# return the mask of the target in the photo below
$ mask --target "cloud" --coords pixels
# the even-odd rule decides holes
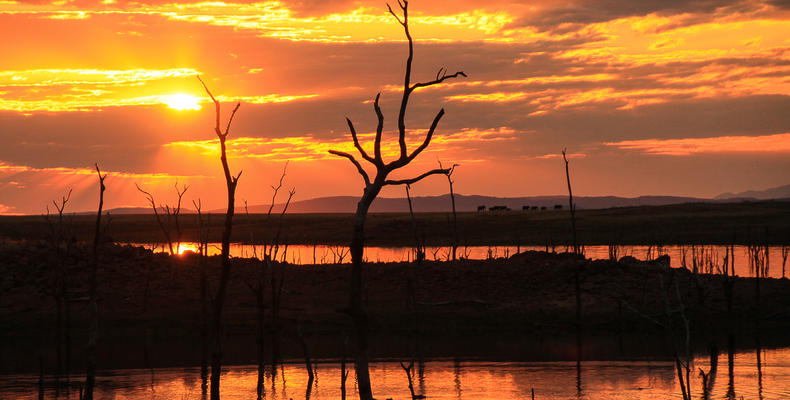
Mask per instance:
[[[277,1],[242,2],[204,1],[184,3],[111,3],[100,6],[70,3],[64,11],[62,3],[40,4],[0,3],[0,14],[23,15],[34,15],[50,19],[73,20],[116,15],[135,16],[154,15],[174,21],[211,25],[255,32],[258,36],[297,41],[338,42],[405,41],[402,29],[381,4],[370,7],[361,5],[353,9],[342,7],[333,13],[307,16],[305,12],[314,2],[298,2],[289,4]],[[488,12],[478,9],[451,14],[446,13],[427,15],[418,12],[410,14],[410,28],[424,32],[419,39],[425,41],[447,41],[496,39],[501,37],[498,33],[503,27],[511,23],[513,18],[505,12]],[[315,9],[330,10],[324,7]]]
[[[685,156],[703,153],[790,153],[790,133],[758,136],[728,136],[701,138],[661,139],[629,140],[603,143],[607,146],[610,146],[625,150],[634,150],[653,155]]]
[[[0,111],[7,110],[22,112],[43,111],[53,112],[72,111],[88,111],[110,107],[161,105],[170,105],[175,91],[179,91],[181,87],[190,87],[194,94],[182,95],[198,98],[194,101],[205,103],[211,100],[200,91],[194,81],[199,72],[190,68],[176,68],[161,70],[135,69],[131,70],[62,69],[0,70]],[[279,103],[316,97],[316,94],[292,95],[266,94],[267,95],[216,96],[219,101],[226,102],[238,101],[256,104]]]
[[[690,15],[702,15],[711,18],[718,16],[759,10],[766,2],[739,0],[643,0],[639,1],[621,0],[570,0],[572,1],[551,4],[547,7],[541,7],[535,12],[524,15],[515,21],[512,26],[533,26],[545,30],[556,30],[561,31],[589,24],[602,23],[624,18],[635,17],[643,17],[651,15],[663,16]]]

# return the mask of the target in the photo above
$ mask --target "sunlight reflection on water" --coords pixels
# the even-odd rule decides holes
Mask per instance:
[[[576,362],[500,362],[434,360],[415,365],[414,385],[416,393],[426,395],[428,399],[510,400],[530,398],[532,388],[536,399],[655,399],[681,398],[672,363],[667,361],[594,361],[581,363],[580,387],[578,387]],[[148,370],[124,370],[104,371],[97,379],[97,399],[202,399],[199,370],[195,368],[167,368]],[[736,353],[732,380],[735,398],[774,400],[790,398],[790,348],[763,350],[761,369],[758,374],[756,351]],[[274,379],[267,370],[265,392],[267,400],[301,399],[306,396],[307,374],[301,362],[282,365]],[[370,368],[374,391],[378,399],[409,399],[408,380],[399,362],[374,362]],[[222,399],[255,399],[257,372],[254,366],[231,366],[222,377]],[[310,400],[340,399],[340,367],[338,363],[319,363]],[[33,399],[37,397],[35,375],[5,376],[0,385],[0,398]],[[719,364],[710,399],[726,399],[729,385],[727,354],[719,356]],[[353,369],[348,378],[348,399],[357,397]],[[692,383],[694,398],[701,398],[701,380],[693,373]],[[693,369],[709,370],[708,357],[697,357]],[[54,398],[54,389],[48,388],[46,398]],[[66,398],[65,390],[61,389],[60,398]],[[77,398],[74,391],[70,398]]]
[[[687,267],[692,268],[696,253],[697,263],[706,263],[710,260],[720,267],[725,256],[725,246],[719,245],[693,246],[630,246],[618,246],[618,257],[631,256],[641,260],[652,259],[664,254],[670,255],[672,267],[681,267],[685,257]],[[277,259],[294,264],[323,264],[341,262],[350,262],[348,248],[344,246],[316,245],[283,245],[279,247]],[[534,250],[539,251],[547,251],[546,246],[460,246],[457,251],[458,256],[473,259],[508,257],[520,251]],[[369,262],[391,262],[412,261],[414,251],[409,247],[365,247],[365,259]],[[734,246],[735,266],[736,274],[743,277],[754,276],[749,267],[749,252],[747,246]],[[778,278],[782,276],[782,246],[769,246],[769,266],[768,277]],[[240,244],[231,244],[230,254],[234,257],[254,257],[263,253],[263,246],[256,246]],[[605,245],[583,247],[585,257],[593,259],[609,259],[609,247]],[[427,247],[425,252],[429,260],[447,260],[450,253],[450,247]],[[161,244],[149,244],[133,243],[131,244],[166,253],[167,248]],[[198,249],[198,243],[186,242],[181,244],[180,252]],[[221,248],[220,243],[209,243],[209,255],[219,255]],[[548,251],[564,252],[568,250],[567,246],[558,246]],[[787,270],[790,274],[790,265],[786,265]]]

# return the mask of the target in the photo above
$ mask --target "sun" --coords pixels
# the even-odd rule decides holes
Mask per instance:
[[[162,97],[162,102],[170,108],[181,111],[186,110],[199,110],[201,107],[199,103],[199,98],[195,96],[187,94],[173,94],[171,95],[167,95]]]
[[[177,249],[177,254],[182,255],[186,253],[187,252],[197,253],[199,252],[199,248],[197,244],[193,243],[180,243],[180,244]]]

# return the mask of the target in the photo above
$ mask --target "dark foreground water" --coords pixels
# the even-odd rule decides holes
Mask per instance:
[[[414,365],[414,385],[416,394],[425,394],[428,399],[450,399],[491,400],[530,399],[533,388],[536,399],[665,399],[681,398],[677,377],[672,362],[640,360],[628,361],[583,361],[578,369],[576,362],[502,362],[432,360]],[[717,372],[713,377],[711,399],[790,399],[790,348],[761,350],[759,360],[756,351],[736,352],[731,375],[726,352],[720,355]],[[202,399],[199,370],[195,368],[164,368],[147,370],[119,370],[101,371],[97,381],[97,399],[174,399],[179,400]],[[280,368],[273,379],[269,370],[266,374],[265,398],[269,400],[303,399],[307,397],[307,374],[303,363],[289,363]],[[379,399],[410,399],[407,376],[397,360],[372,363],[371,374],[375,396]],[[257,370],[251,366],[230,366],[222,379],[222,399],[256,399]],[[314,400],[340,399],[340,363],[317,363],[316,379],[308,397]],[[38,399],[38,375],[7,375],[0,377],[0,399]],[[709,357],[698,357],[693,364],[692,391],[695,399],[702,399],[700,369],[709,371]],[[63,387],[57,392],[47,376],[46,398],[78,399],[77,383],[73,382],[70,394]],[[349,400],[357,397],[353,366],[347,381]]]

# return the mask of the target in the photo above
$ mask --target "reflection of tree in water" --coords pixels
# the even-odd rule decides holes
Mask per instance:
[[[462,392],[460,375],[461,371],[461,364],[459,360],[455,357],[453,366],[454,376],[454,380],[456,395],[456,397],[460,400],[462,396]]]

